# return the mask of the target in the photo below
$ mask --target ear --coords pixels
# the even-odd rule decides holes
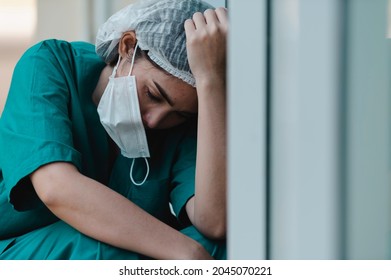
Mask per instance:
[[[133,31],[128,31],[124,33],[123,34],[120,40],[118,48],[118,53],[124,58],[131,58],[133,54],[135,46],[137,41],[135,32]]]

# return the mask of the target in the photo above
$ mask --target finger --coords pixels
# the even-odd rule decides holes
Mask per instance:
[[[205,28],[206,24],[205,18],[203,14],[200,12],[196,12],[193,16],[193,21],[196,29],[200,29]]]
[[[228,25],[228,11],[227,9],[223,7],[220,7],[215,9],[216,15],[219,21],[222,25],[227,27]]]
[[[205,20],[208,25],[212,24],[216,24],[220,21],[218,19],[215,11],[211,9],[207,9],[204,13],[204,16]]]
[[[195,27],[194,23],[192,19],[187,19],[184,24],[185,31],[186,35],[187,35],[195,31]]]

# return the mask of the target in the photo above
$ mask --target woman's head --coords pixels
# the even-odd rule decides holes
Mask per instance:
[[[131,60],[137,42],[138,47],[137,54],[132,73],[136,78],[141,114],[146,128],[168,128],[179,124],[197,113],[197,97],[195,87],[195,81],[190,69],[187,58],[184,24],[185,20],[192,17],[195,12],[202,12],[213,7],[199,0],[143,0],[132,4],[115,14],[99,29],[96,42],[96,51],[108,64],[118,62],[118,55],[122,58],[118,69],[117,76],[129,75]]]
[[[167,72],[183,80],[194,87],[195,83],[193,75],[191,73],[187,59],[185,30],[184,25],[185,20],[191,18],[195,12],[202,12],[213,7],[206,3],[199,0],[139,0],[121,10],[109,18],[99,29],[96,40],[96,52],[108,63],[114,60],[118,53],[118,44],[124,32],[133,30],[135,32],[140,49],[148,52],[148,57]]]
[[[195,88],[182,80],[168,73],[149,58],[147,51],[143,51],[138,48],[135,50],[137,40],[134,32],[130,31],[124,33],[119,43],[119,55],[121,58],[117,72],[117,76],[124,76],[129,75],[134,51],[136,51],[134,64],[131,74],[136,77],[137,85],[137,89],[141,116],[145,127],[151,129],[163,129],[175,126],[184,122],[188,119],[196,116],[198,107],[197,96]]]

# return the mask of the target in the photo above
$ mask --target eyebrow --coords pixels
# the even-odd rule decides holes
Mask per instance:
[[[153,82],[154,84],[164,99],[168,102],[170,106],[174,106],[174,103],[167,93],[161,86],[158,82],[154,81]],[[182,111],[178,111],[177,113],[181,115],[186,118],[192,118],[197,116],[199,114],[197,113]]]
[[[164,99],[172,106],[174,106],[174,103],[169,96],[166,91],[162,88],[160,84],[154,81],[153,82],[157,88]]]

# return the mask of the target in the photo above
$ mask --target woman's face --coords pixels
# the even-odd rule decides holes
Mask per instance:
[[[137,88],[139,100],[140,110],[145,129],[163,129],[173,127],[182,123],[191,118],[197,117],[198,105],[196,89],[180,79],[168,74],[168,73],[152,64],[146,57],[140,56],[135,62],[132,73],[136,78]],[[118,76],[128,75],[130,64],[128,61],[119,66]]]

